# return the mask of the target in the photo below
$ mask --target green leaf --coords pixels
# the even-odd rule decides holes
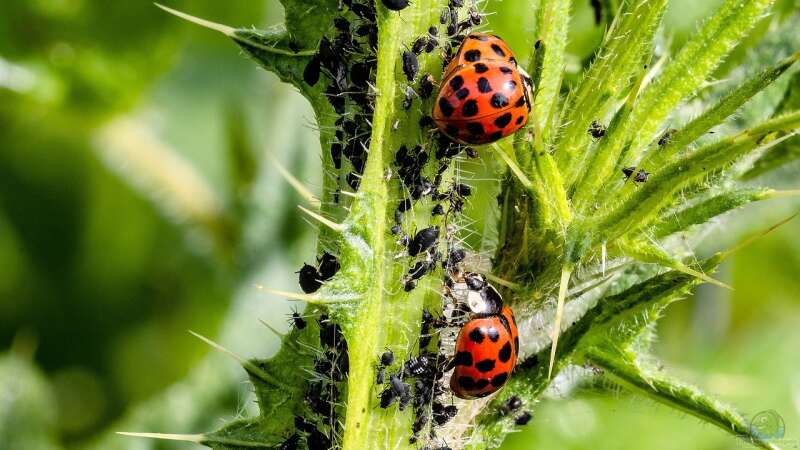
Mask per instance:
[[[771,84],[795,63],[800,57],[799,51],[774,66],[766,69],[752,77],[731,91],[714,105],[699,116],[685,125],[682,129],[672,134],[668,143],[657,150],[648,153],[638,165],[640,167],[661,167],[668,162],[679,152],[730,116],[755,95]],[[636,161],[628,160],[623,166],[635,165]]]
[[[741,207],[752,202],[770,198],[774,190],[763,188],[750,188],[744,187],[717,194],[684,208],[674,211],[665,212],[650,231],[656,238],[662,238],[678,232],[684,231],[695,225],[703,224],[718,216]]]
[[[585,173],[582,184],[577,187],[575,196],[578,208],[582,209],[594,203],[592,199],[601,191],[601,187],[615,176],[614,170],[624,153],[623,160],[638,160],[653,139],[657,129],[675,107],[685,98],[697,90],[722,60],[759,20],[775,0],[727,0],[720,10],[705,23],[701,30],[690,39],[654,82],[647,86],[631,106],[630,117],[624,117],[619,127],[610,131],[608,140],[603,143]]]
[[[631,119],[631,123],[636,125],[632,141],[630,159],[635,161],[653,139],[658,128],[674,108],[684,99],[697,90],[724,58],[748,33],[770,8],[775,0],[727,0],[720,8],[684,46],[672,62],[666,66],[663,73],[641,94]]]
[[[612,211],[598,219],[595,227],[598,231],[595,242],[600,242],[613,239],[627,233],[635,231],[649,224],[662,207],[668,204],[676,191],[693,180],[713,171],[724,167],[746,154],[769,144],[769,140],[788,133],[800,126],[800,112],[795,112],[773,119],[737,135],[703,147],[670,164],[654,175],[639,189]]]
[[[800,137],[796,137],[781,144],[765,154],[755,162],[753,167],[741,177],[745,180],[749,180],[796,160],[800,158]],[[796,72],[792,77],[787,90],[781,102],[776,110],[778,112],[783,112],[795,110],[800,110],[800,72]]]
[[[565,184],[570,187],[577,176],[583,172],[588,158],[591,138],[587,131],[593,120],[604,121],[611,107],[625,95],[626,91],[630,89],[632,78],[642,70],[642,65],[647,64],[653,44],[653,38],[666,6],[666,0],[631,0],[624,2],[622,12],[616,16],[605,38],[598,55],[580,82],[564,117],[562,123],[569,124],[556,141],[555,152],[559,168],[565,173]]]
[[[332,29],[333,19],[338,13],[339,0],[305,0],[301,1],[289,0],[280,0],[284,8],[286,28],[291,41],[299,44],[301,48],[315,48],[322,37]]]
[[[571,0],[543,0],[539,8],[537,24],[541,52],[535,50],[531,59],[532,65],[529,69],[531,73],[537,74],[535,101],[536,112],[535,117],[539,120],[538,129],[541,130],[543,141],[548,142],[551,134],[555,134],[555,130],[551,129],[552,120],[550,119],[557,109],[565,62],[564,58],[567,44],[567,34],[569,25]],[[539,62],[536,58],[543,53],[540,63],[541,70],[537,69]]]
[[[635,352],[625,349],[615,348],[610,350],[593,348],[586,352],[585,357],[588,363],[603,369],[605,375],[622,385],[662,403],[696,417],[706,422],[713,424],[736,437],[744,440],[749,444],[766,449],[777,449],[778,447],[755,431],[744,418],[735,409],[704,393],[695,387],[668,376],[661,372],[647,368],[637,361]]]

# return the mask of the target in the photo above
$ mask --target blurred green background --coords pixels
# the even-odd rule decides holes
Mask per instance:
[[[186,332],[190,329],[214,338],[243,356],[269,356],[279,340],[256,320],[260,319],[284,331],[291,305],[258,292],[258,282],[280,289],[295,289],[294,270],[314,255],[314,228],[294,213],[301,201],[280,178],[268,158],[274,157],[313,189],[319,187],[319,150],[312,113],[300,96],[249,61],[223,36],[182,22],[145,1],[107,2],[85,0],[4,0],[0,9],[0,376],[0,449],[191,449],[191,444],[154,442],[112,435],[117,430],[193,433],[214,429],[231,418],[256,412],[244,375],[233,361],[219,355]],[[703,287],[695,297],[669,310],[655,347],[669,369],[749,414],[768,409],[779,411],[786,423],[786,448],[800,448],[800,240],[800,221],[795,221],[739,252],[718,275],[735,287],[734,293]],[[603,382],[574,384],[567,376],[534,411],[533,423],[508,439],[505,449],[595,448],[724,449],[744,446],[713,427]],[[265,26],[283,21],[278,1],[232,0],[180,0],[169,5],[224,24]],[[793,213],[799,202],[784,200],[745,208],[714,227],[701,251],[707,253],[733,244]],[[533,38],[517,14],[527,0],[487,1],[490,28],[507,39],[517,52],[524,55]],[[720,1],[672,0],[662,45],[675,48]],[[588,1],[577,0],[570,47],[571,82],[602,36],[603,25],[595,26]],[[783,0],[774,19],[766,20],[755,36],[769,36],[774,22],[797,15],[797,2]],[[789,190],[800,166],[795,163],[761,181]],[[720,79],[750,57],[743,47],[720,70]]]

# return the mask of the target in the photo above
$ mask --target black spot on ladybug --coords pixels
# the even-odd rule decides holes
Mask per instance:
[[[526,103],[525,99],[524,97],[520,97],[520,99],[515,103],[515,107],[520,107],[525,105]]]
[[[475,384],[475,389],[482,389],[486,388],[489,384],[489,380],[487,379],[479,379]],[[490,393],[486,393],[487,395]]]
[[[465,61],[470,62],[476,62],[480,60],[481,58],[481,53],[479,50],[473,49],[474,50],[469,50],[465,52],[464,57]]]
[[[503,133],[501,131],[497,131],[497,132],[491,134],[489,137],[490,142],[492,142],[500,139],[503,137]]]
[[[493,377],[491,383],[493,387],[500,387],[505,384],[505,383],[508,379],[508,374],[507,372],[503,372]]]
[[[472,341],[479,344],[482,343],[485,337],[483,330],[479,327],[475,327],[468,335],[471,341]]]
[[[447,124],[445,128],[445,131],[448,135],[453,136],[457,136],[459,131],[458,127],[452,124]]]
[[[487,93],[492,91],[492,88],[488,80],[484,77],[480,77],[477,83],[478,90],[482,93]]]
[[[506,113],[502,115],[495,119],[494,123],[497,127],[502,128],[503,128],[509,124],[512,119],[512,114],[510,113]]]
[[[459,75],[455,75],[457,76],[452,77],[449,82],[450,87],[455,91],[459,89],[463,86],[464,82],[463,76]]]
[[[517,66],[517,61],[515,57],[513,56],[511,56],[508,60],[508,61],[516,66]]]
[[[455,96],[460,100],[463,100],[468,97],[470,93],[469,89],[465,88],[462,88],[455,92]]]
[[[487,372],[492,371],[495,367],[496,363],[494,359],[486,359],[476,363],[475,366],[480,372]]]
[[[517,336],[515,336],[514,340],[514,344],[516,353],[519,353],[519,337]]]
[[[472,354],[467,351],[461,351],[456,354],[454,361],[454,365],[459,366],[466,366],[468,367],[473,365],[473,361]]]
[[[515,91],[517,87],[517,83],[513,80],[508,80],[510,81],[505,82],[503,86],[505,90],[513,93]]]
[[[473,389],[475,386],[475,381],[472,377],[466,376],[462,376],[457,379],[458,384],[462,389],[469,390]]]
[[[489,70],[487,66],[485,64],[481,63],[476,63],[474,66],[475,72],[479,74],[485,73]]]
[[[502,48],[498,45],[493,43],[491,46],[492,50],[499,56],[501,57],[505,57],[506,56],[505,53]]]
[[[510,342],[506,342],[501,349],[498,354],[498,359],[499,357],[500,361],[504,363],[509,361],[511,357],[512,351],[511,345]]]
[[[454,108],[446,98],[442,97],[440,97],[438,102],[440,110],[445,117],[450,117],[453,113],[455,110]]]
[[[483,135],[485,132],[483,127],[481,123],[479,122],[469,122],[466,126],[468,132],[474,135]]]
[[[466,117],[472,117],[478,114],[479,109],[476,99],[470,99],[465,102],[462,107],[462,115]]]
[[[513,74],[513,69],[509,67],[505,66],[501,66],[499,69],[502,73],[507,75],[512,74]]]
[[[520,125],[523,122],[524,118],[523,116],[519,116],[516,120],[515,123],[516,125]]]
[[[491,106],[497,109],[500,109],[508,106],[509,102],[507,96],[502,93],[498,92],[492,96],[490,102]]]
[[[489,338],[492,342],[497,342],[499,339],[499,334],[498,330],[494,327],[490,327],[487,332],[487,334]]]

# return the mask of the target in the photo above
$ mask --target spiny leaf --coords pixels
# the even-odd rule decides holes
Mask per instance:
[[[632,152],[630,158],[635,161],[652,139],[657,129],[679,102],[698,89],[722,60],[768,11],[775,0],[727,0],[720,8],[684,46],[674,59],[665,67],[664,71],[641,95],[630,122],[637,125],[631,145]]]
[[[744,174],[742,178],[746,180],[752,179],[795,160],[800,159],[800,138],[794,138],[776,147],[765,154],[755,162],[753,168]],[[796,72],[792,77],[787,90],[783,99],[776,110],[778,113],[795,110],[800,110],[800,72]]]
[[[536,66],[531,67],[531,72],[539,74],[538,79],[535,106],[537,110],[538,127],[543,134],[542,138],[546,143],[551,135],[556,133],[549,126],[552,122],[551,117],[557,109],[565,62],[564,58],[567,44],[567,33],[569,25],[571,0],[544,0],[539,7],[538,22],[539,41],[547,44],[540,44],[542,52],[536,51],[531,59],[532,63],[537,64],[537,56],[542,53],[540,72]]]
[[[561,120],[566,126],[556,143],[555,153],[559,168],[565,172],[565,183],[569,187],[583,170],[591,137],[586,131],[593,120],[605,121],[609,108],[624,95],[625,91],[629,89],[632,77],[641,70],[645,60],[649,58],[654,34],[659,25],[667,0],[630,0],[623,3],[621,13],[615,17],[597,57],[583,77],[571,101],[565,117]]]
[[[764,188],[740,188],[729,191],[723,192],[700,201],[692,205],[676,211],[669,211],[663,214],[650,231],[658,238],[662,238],[678,232],[687,230],[694,225],[703,224],[714,218],[754,201],[764,200],[772,196],[773,190]]]
[[[664,249],[657,246],[652,242],[640,240],[633,242],[624,239],[620,239],[614,242],[614,245],[618,247],[620,252],[640,262],[657,264],[695,277],[705,282],[719,286],[728,289],[732,289],[730,286],[715,279],[697,270],[691,268],[682,262],[667,253]]]
[[[766,449],[775,449],[779,448],[757,432],[735,409],[704,393],[695,387],[656,371],[647,369],[637,362],[635,354],[631,351],[623,349],[608,350],[592,347],[585,355],[587,362],[603,369],[605,374],[624,386],[648,396],[671,407],[678,409],[715,425],[750,444]]]
[[[666,166],[620,205],[607,215],[598,219],[595,227],[599,232],[597,242],[613,239],[625,233],[636,230],[650,222],[658,211],[670,201],[673,193],[692,180],[731,163],[741,156],[762,146],[762,139],[772,134],[782,135],[800,127],[800,112],[795,112],[773,119],[740,134],[703,147]]]
[[[625,117],[618,130],[611,130],[608,142],[602,144],[598,153],[603,158],[594,158],[584,177],[585,182],[577,189],[578,208],[594,203],[591,199],[603,184],[611,180],[619,160],[638,160],[669,113],[686,97],[700,87],[712,71],[755,24],[775,0],[727,0],[718,13],[711,17],[699,32],[692,37],[654,82],[648,85],[631,106],[630,117]]]
[[[690,122],[677,132],[671,134],[668,143],[654,151],[649,152],[637,166],[641,167],[661,167],[670,160],[676,154],[714,127],[736,112],[739,108],[755,95],[771,84],[795,63],[800,57],[799,51],[772,67],[765,69],[731,91],[712,107]],[[636,161],[628,161],[622,165],[627,166],[633,165]]]

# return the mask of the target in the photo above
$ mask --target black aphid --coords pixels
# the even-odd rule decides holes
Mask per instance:
[[[409,0],[382,0],[385,7],[391,10],[395,11],[399,11],[405,9],[409,4]]]
[[[633,181],[636,183],[642,183],[646,182],[650,174],[650,173],[644,170],[645,169],[640,169],[635,175]],[[622,169],[626,180],[630,178],[636,170],[636,166],[629,166],[631,167],[626,167]]]
[[[527,411],[524,411],[523,413],[518,416],[515,420],[515,424],[519,426],[523,426],[529,423],[532,418],[533,417],[531,413]]]
[[[421,252],[435,245],[439,235],[439,229],[436,227],[429,227],[418,232],[408,246],[408,251],[410,256],[415,256]]]
[[[413,88],[409,86],[407,86],[404,93],[404,98],[402,104],[402,106],[404,110],[408,110],[412,106],[413,100],[413,99],[416,94]]]
[[[587,131],[593,138],[598,139],[602,138],[606,133],[606,127],[597,121],[595,119],[590,125]]]
[[[419,69],[419,65],[417,57],[413,52],[408,51],[404,51],[402,55],[403,64],[403,71],[407,78],[409,82],[413,82],[417,75]]]
[[[322,286],[321,276],[316,267],[306,264],[304,264],[302,268],[297,272],[299,275],[299,284],[304,293],[312,293],[317,291]]]
[[[501,416],[506,416],[522,407],[523,403],[519,397],[515,396],[510,396],[501,406],[499,412]]]
[[[425,99],[429,98],[432,94],[435,88],[433,76],[429,74],[425,74],[421,79],[419,89],[419,94],[421,98]]]
[[[339,270],[341,266],[337,258],[333,255],[325,251],[320,259],[319,257],[319,273],[322,280],[328,280],[334,276]]]

